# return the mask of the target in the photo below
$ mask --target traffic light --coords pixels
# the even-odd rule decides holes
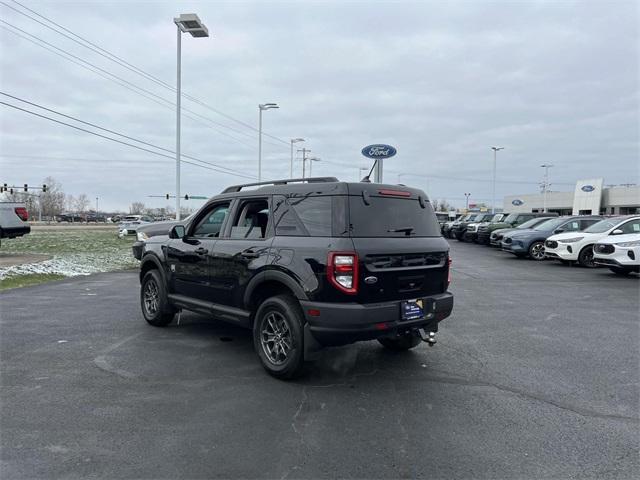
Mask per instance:
[[[23,188],[24,190],[24,192],[28,192],[28,184],[24,184]]]
[[[169,194],[166,194],[166,199],[169,200],[170,196]]]
[[[5,193],[8,189],[8,184],[6,183],[4,183],[3,189]]]
[[[10,194],[13,194],[14,192],[13,188],[10,188]]]
[[[42,188],[42,192],[46,192],[47,190],[47,185],[45,184],[43,184]]]
[[[184,196],[185,201],[186,200],[189,200],[189,195],[188,194]]]

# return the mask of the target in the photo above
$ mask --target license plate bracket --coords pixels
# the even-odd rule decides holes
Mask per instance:
[[[401,316],[401,321],[407,321],[425,319],[432,309],[432,302],[427,299],[420,298],[416,299],[406,300],[400,302]]]

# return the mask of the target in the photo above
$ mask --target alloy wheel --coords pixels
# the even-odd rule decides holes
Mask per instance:
[[[158,286],[155,280],[151,279],[145,285],[143,297],[144,307],[147,314],[152,317],[158,312],[159,302],[159,291]]]
[[[543,260],[545,256],[545,252],[544,245],[541,243],[537,243],[532,246],[531,251],[531,256],[536,260]]]
[[[263,351],[270,362],[275,365],[281,365],[286,362],[293,345],[292,338],[292,334],[287,321],[283,315],[278,312],[270,311],[262,323],[260,335],[260,340]]]

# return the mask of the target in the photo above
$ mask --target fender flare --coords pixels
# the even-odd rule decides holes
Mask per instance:
[[[150,263],[153,263],[160,274],[165,285],[168,287],[167,282],[166,274],[164,269],[162,263],[156,254],[148,252],[142,258],[140,265],[140,272],[139,277],[142,282],[142,273],[146,265]]]
[[[246,308],[250,307],[250,299],[254,291],[261,285],[266,282],[273,281],[280,283],[289,288],[293,292],[295,297],[299,300],[308,300],[308,296],[304,291],[301,285],[290,276],[278,270],[265,270],[253,278],[246,287],[244,294],[243,303]]]

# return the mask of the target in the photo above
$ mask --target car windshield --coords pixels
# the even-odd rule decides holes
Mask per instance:
[[[608,218],[610,219],[605,219],[598,222],[592,225],[583,231],[586,233],[603,233],[611,229],[620,223],[620,220],[617,218]]]
[[[541,219],[539,218],[534,218],[523,223],[517,227],[515,228],[520,229],[527,229],[532,228],[539,223],[541,223]]]
[[[503,222],[511,223],[515,222],[517,219],[519,214],[518,213],[514,213],[507,215]]]
[[[490,221],[493,222],[497,222],[501,221],[504,217],[504,214],[495,214],[491,219]]]
[[[568,220],[565,218],[553,218],[555,219],[550,219],[532,228],[537,231],[549,231],[553,230],[557,227],[566,222]]]

